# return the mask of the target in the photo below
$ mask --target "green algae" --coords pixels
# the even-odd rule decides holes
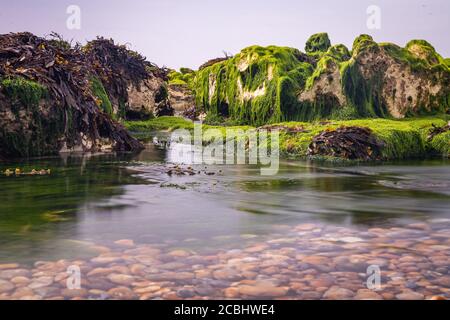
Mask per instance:
[[[195,76],[195,72],[191,69],[187,68],[180,68],[180,71],[173,70],[169,72],[168,76],[169,82],[168,80],[169,85],[178,85],[187,86],[191,88]]]
[[[171,131],[177,129],[194,129],[194,124],[192,122],[180,117],[166,116],[163,116],[152,119],[143,121],[124,121],[124,125],[128,130],[132,132],[147,131],[159,131],[166,130]]]
[[[115,116],[113,110],[112,104],[104,87],[102,83],[98,78],[94,77],[91,80],[91,88],[92,92],[97,99],[98,99],[98,103],[101,108],[104,112],[108,114],[112,117],[115,118]]]
[[[421,40],[410,41],[405,48],[389,43],[376,43],[371,36],[362,34],[354,40],[351,53],[343,44],[331,45],[327,34],[316,34],[311,37],[307,45],[307,55],[294,48],[270,46],[266,47],[254,46],[246,48],[231,58],[190,74],[196,74],[189,84],[192,89],[198,108],[206,112],[214,124],[223,119],[233,124],[247,124],[256,126],[283,121],[311,121],[323,119],[354,119],[372,117],[390,118],[391,114],[386,104],[384,96],[384,72],[382,68],[372,70],[374,75],[366,79],[362,74],[360,68],[360,56],[372,53],[376,54],[381,53],[386,54],[414,72],[420,74],[429,74],[433,71],[432,81],[441,81],[446,86],[449,71],[446,60],[441,57],[428,42]],[[449,108],[450,94],[436,96],[430,96],[428,105],[417,105],[407,113],[408,117],[420,115],[441,114]],[[314,88],[315,82],[324,78],[330,82],[338,80],[346,99],[344,106],[333,93],[322,93],[319,88]],[[312,99],[298,99],[301,93],[317,90]],[[172,81],[180,80],[180,73],[172,75]],[[339,70],[340,79],[335,79],[334,71]],[[189,82],[182,80],[182,84]]]
[[[1,153],[9,157],[20,157],[39,156],[47,154],[48,150],[56,150],[58,143],[57,141],[64,130],[64,115],[62,110],[56,106],[52,108],[52,113],[51,117],[43,116],[39,109],[41,104],[44,106],[49,103],[49,96],[47,88],[37,82],[18,77],[1,79],[0,82],[0,89],[9,99],[12,113],[16,119],[21,118],[30,118],[27,127],[17,127],[13,130],[6,126],[0,129],[0,141],[2,141],[0,148]]]
[[[327,33],[319,33],[312,35],[307,41],[305,47],[305,51],[308,53],[322,52],[326,52],[331,46],[331,43]]]
[[[298,113],[297,106],[297,93],[313,71],[313,67],[309,63],[300,61],[298,58],[301,54],[297,49],[272,46],[267,47],[253,46],[244,49],[232,58],[215,64],[198,71],[194,80],[194,92],[196,100],[196,104],[208,112],[233,119],[240,123],[247,123],[255,125],[260,125],[270,122],[283,121]]]
[[[337,44],[339,45],[334,45],[330,47],[326,53],[328,55],[332,57],[336,60],[340,62],[348,61],[351,57],[351,53],[350,52],[346,46],[342,44]]]
[[[14,102],[18,102],[27,107],[37,107],[42,99],[46,98],[48,93],[46,88],[37,82],[18,77],[12,78],[6,78],[1,80],[0,83],[1,84],[0,89],[2,88],[4,93]]]
[[[448,132],[437,135],[432,141],[428,141],[429,132],[433,125],[442,126],[446,124],[447,119],[443,118],[418,118],[397,120],[376,118],[344,120],[305,122],[297,122],[293,121],[276,123],[271,126],[275,128],[286,128],[280,130],[280,153],[284,156],[292,158],[299,158],[306,157],[308,148],[314,136],[325,130],[332,130],[344,126],[353,126],[370,128],[379,141],[383,142],[384,146],[381,151],[383,159],[388,160],[398,159],[419,158],[431,156],[448,156],[450,151],[450,133]],[[125,127],[134,132],[183,129],[193,130],[194,124],[190,121],[176,117],[163,117],[141,122],[125,122]],[[249,126],[239,126],[229,127],[204,125],[203,129],[219,129],[223,135],[227,128],[246,130],[253,128]],[[290,128],[303,128],[297,132],[288,130]],[[202,140],[209,141],[208,137],[204,136]]]

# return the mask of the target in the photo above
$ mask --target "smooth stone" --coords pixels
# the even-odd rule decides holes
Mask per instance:
[[[224,296],[227,298],[235,298],[239,297],[239,289],[235,287],[229,287],[224,290]]]
[[[25,269],[6,269],[8,270],[4,270],[0,271],[0,279],[10,279],[19,276],[29,277],[31,274],[31,272],[29,270]]]
[[[21,276],[16,276],[18,277],[15,277],[9,280],[13,283],[17,285],[21,285],[28,284],[31,280],[29,278]]]
[[[187,289],[181,289],[177,291],[177,295],[182,298],[190,298],[195,296],[195,292],[193,290]]]
[[[15,285],[9,281],[0,279],[0,293],[2,293],[10,291],[14,289],[15,287]]]
[[[155,281],[164,281],[185,280],[191,280],[195,277],[194,273],[188,272],[162,272],[164,273],[151,274],[147,275],[146,279],[150,280]]]
[[[315,265],[320,265],[329,262],[329,258],[328,257],[320,256],[316,256],[312,255],[314,256],[307,256],[302,259],[301,262],[310,264]]]
[[[173,257],[177,257],[177,258],[190,256],[191,255],[188,251],[184,250],[174,250],[170,252],[167,254]]]
[[[19,264],[15,263],[10,263],[8,264],[0,264],[0,270],[13,269],[19,268]]]
[[[442,296],[433,296],[429,299],[432,300],[446,300],[446,298]]]
[[[301,292],[301,298],[305,300],[317,300],[321,298],[322,294],[319,292],[311,291]]]
[[[267,247],[269,246],[262,244],[260,245],[258,245],[247,248],[244,251],[248,253],[256,253],[261,252],[269,248]]]
[[[87,296],[88,292],[87,290],[82,288],[78,289],[70,289],[66,288],[66,289],[61,290],[61,295],[67,298],[70,298],[83,297]]]
[[[195,287],[194,291],[200,296],[211,296],[215,294],[216,290],[211,286],[206,285],[202,285],[202,286]]]
[[[336,300],[343,300],[352,298],[354,294],[354,292],[348,289],[335,286],[333,286],[324,293],[323,298],[327,299]]]
[[[52,277],[47,276],[43,276],[32,280],[32,282],[27,286],[32,289],[36,289],[44,287],[49,286],[54,282]]]
[[[416,289],[418,286],[415,282],[411,281],[407,281],[405,284],[405,287],[411,289]]]
[[[141,264],[134,264],[129,267],[131,273],[135,275],[145,275],[145,270],[147,267],[145,265]]]
[[[125,287],[117,287],[109,290],[107,293],[109,295],[113,298],[116,299],[120,299],[129,300],[134,299],[136,298],[136,294],[130,289]]]
[[[395,297],[400,300],[420,300],[424,299],[424,295],[416,292],[402,292],[404,293],[397,294]]]
[[[60,290],[56,287],[46,286],[48,287],[43,287],[35,289],[34,292],[38,295],[44,298],[58,295]]]
[[[297,231],[309,231],[315,229],[317,226],[314,224],[304,223],[306,224],[301,224],[296,226],[295,229]]]
[[[31,295],[29,296],[24,296],[19,299],[20,300],[40,300],[43,298],[37,295]]]
[[[100,267],[99,268],[95,268],[88,272],[87,275],[89,277],[93,276],[97,276],[106,275],[111,273],[114,271],[110,268],[106,268]]]
[[[236,281],[241,279],[242,277],[243,276],[239,275],[237,270],[233,269],[221,269],[213,272],[213,277],[218,280],[223,280]]]
[[[153,285],[146,287],[142,287],[134,289],[134,293],[135,292],[139,294],[142,294],[155,292],[161,289],[161,287],[157,285]]]
[[[237,288],[239,288],[239,294],[252,297],[280,297],[285,296],[288,292],[288,287],[279,287],[275,286],[270,282],[266,282],[262,281],[260,282],[256,282],[252,285],[241,285]]]
[[[413,224],[409,224],[408,227],[414,229],[424,230],[425,231],[430,230],[430,226],[428,224],[424,223],[411,223]]]
[[[116,262],[124,261],[123,260],[121,257],[107,256],[101,256],[91,259],[91,262],[98,265],[104,265]]]
[[[34,295],[34,291],[31,289],[27,287],[19,287],[21,288],[17,288],[11,295],[11,298],[15,299],[19,299],[22,297],[26,296],[30,296]]]
[[[64,280],[68,278],[70,275],[69,273],[65,272],[63,273],[57,273],[59,274],[55,275],[54,280],[55,282],[59,282]]]
[[[135,245],[134,241],[130,239],[120,239],[122,240],[118,240],[114,242],[117,245],[123,247],[134,247]]]
[[[372,290],[368,289],[362,289],[358,290],[354,298],[354,299],[359,300],[381,300],[383,299],[379,294]]]
[[[450,276],[443,276],[445,277],[440,277],[438,278],[434,281],[432,282],[435,283],[437,285],[439,285],[445,287],[450,288]]]
[[[330,286],[334,285],[335,281],[332,277],[319,277],[321,278],[314,279],[310,281],[309,282],[310,286],[314,288],[321,287],[332,287]]]
[[[111,251],[111,249],[105,246],[104,246],[95,245],[90,247],[91,250],[101,254],[102,253],[107,253]]]
[[[125,285],[129,285],[135,281],[135,277],[125,274],[111,274],[106,277],[110,280],[110,281],[116,284]]]

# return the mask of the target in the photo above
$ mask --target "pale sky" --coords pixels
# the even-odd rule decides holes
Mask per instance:
[[[0,0],[0,33],[27,31],[43,36],[55,31],[67,38],[82,42],[92,39],[99,35],[114,39],[120,43],[128,43],[132,49],[138,51],[156,64],[173,68],[186,67],[196,68],[208,59],[223,55],[222,50],[235,54],[248,45],[276,45],[296,47],[303,51],[305,42],[311,34],[319,32],[329,32],[332,44],[343,43],[350,48],[354,38],[361,33],[371,34],[377,42],[393,42],[403,46],[411,39],[425,39],[434,45],[438,52],[445,57],[450,57],[449,33],[450,29],[450,0],[309,0],[279,0],[275,1],[259,0],[130,0],[126,1],[104,0],[18,0],[12,1]],[[65,11],[69,5],[78,5],[81,10],[81,30],[69,30],[65,24],[69,16]],[[381,10],[381,30],[368,30],[366,23],[368,16],[366,11],[369,5],[378,5]]]

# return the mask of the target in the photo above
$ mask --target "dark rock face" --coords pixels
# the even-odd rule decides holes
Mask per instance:
[[[195,99],[193,94],[191,90],[185,85],[169,85],[169,95],[170,103],[174,110],[178,114],[184,114],[188,110],[195,108]]]
[[[167,90],[167,74],[168,70],[159,67],[145,60],[145,58],[136,52],[130,50],[125,46],[116,44],[110,39],[99,38],[89,42],[85,47],[85,51],[88,58],[98,74],[108,93],[109,98],[111,102],[114,114],[122,116],[129,120],[144,120],[160,113],[164,113],[164,115],[171,115],[171,108]]]
[[[109,151],[135,151],[142,148],[142,144],[132,137],[128,133],[112,116],[107,109],[108,103],[106,95],[101,98],[92,90],[92,80],[100,76],[80,47],[72,47],[66,42],[57,38],[49,40],[35,36],[29,33],[0,35],[0,156],[4,158],[49,155],[64,151],[81,151],[86,152]]]
[[[327,156],[348,159],[376,160],[381,158],[381,148],[383,147],[383,143],[377,140],[370,129],[359,127],[342,127],[335,130],[327,130],[322,132],[314,137],[308,149],[308,155],[313,156]]]

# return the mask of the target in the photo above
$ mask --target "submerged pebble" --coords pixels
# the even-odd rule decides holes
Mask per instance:
[[[89,260],[79,260],[39,261],[28,267],[13,262],[0,265],[0,299],[46,299],[51,300],[68,299],[221,299],[287,298],[292,299],[347,299],[368,300],[391,299],[411,300],[422,299],[441,300],[450,298],[450,239],[447,235],[450,222],[440,221],[439,225],[411,224],[404,228],[373,228],[366,230],[355,230],[350,228],[305,224],[283,229],[283,235],[269,237],[265,241],[259,237],[248,237],[241,247],[218,250],[207,249],[196,252],[182,248],[135,243],[129,239],[119,239],[111,246],[92,244],[93,247],[102,248],[97,256]],[[79,265],[81,272],[80,287],[71,289],[67,284],[70,276],[66,271],[70,265]],[[377,266],[381,272],[379,288],[368,288],[366,270],[370,266]]]

